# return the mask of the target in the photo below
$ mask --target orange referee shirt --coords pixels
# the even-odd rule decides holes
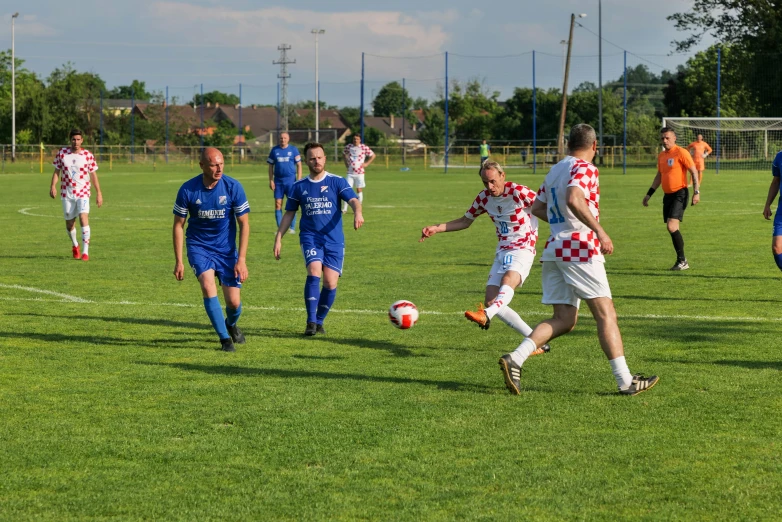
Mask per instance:
[[[693,157],[696,167],[699,167],[698,170],[705,170],[705,153],[712,154],[712,149],[709,144],[704,141],[698,142],[699,141],[694,141],[687,146],[687,150],[694,150],[694,157]]]
[[[694,162],[689,152],[683,148],[675,145],[669,150],[660,152],[658,156],[658,169],[661,175],[661,179],[663,191],[668,194],[676,192],[681,189],[687,187],[687,173],[689,168],[694,167]]]

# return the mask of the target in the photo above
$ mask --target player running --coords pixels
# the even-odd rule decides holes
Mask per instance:
[[[308,143],[303,151],[309,171],[309,176],[295,183],[286,203],[286,211],[276,234],[273,252],[276,259],[280,259],[283,234],[292,221],[298,209],[302,209],[299,236],[307,271],[304,293],[307,317],[304,335],[309,336],[326,333],[323,323],[335,300],[338,282],[342,272],[345,244],[342,222],[342,214],[339,210],[340,201],[346,202],[354,211],[353,226],[356,231],[364,224],[361,204],[355,193],[344,178],[329,173],[325,170],[326,160],[325,150],[320,143]],[[321,276],[324,284],[321,290]]]
[[[568,156],[551,168],[538,192],[537,197],[530,210],[532,214],[549,223],[551,234],[546,244],[541,258],[542,268],[543,303],[553,305],[553,317],[537,325],[514,352],[502,356],[499,362],[506,386],[512,394],[520,395],[520,378],[524,362],[537,348],[550,340],[572,331],[576,324],[581,300],[585,299],[596,322],[600,344],[608,359],[621,394],[636,395],[654,386],[658,381],[658,376],[646,377],[631,374],[625,361],[623,345],[604,265],[604,255],[613,253],[612,241],[599,223],[599,171],[592,163],[597,150],[596,133],[590,125],[578,124],[571,129],[568,144]]]
[[[429,226],[422,229],[421,242],[437,233],[463,230],[471,226],[477,217],[485,213],[489,215],[495,226],[498,243],[494,262],[489,274],[485,292],[486,310],[480,304],[477,312],[467,311],[464,316],[484,329],[489,329],[491,320],[495,315],[508,325],[523,335],[528,336],[533,330],[509,305],[514,296],[516,288],[521,287],[528,276],[535,257],[535,246],[538,235],[538,222],[536,217],[530,214],[530,208],[536,198],[535,192],[524,186],[506,180],[502,165],[493,161],[485,161],[479,172],[485,188],[478,194],[472,205],[463,216],[447,223]],[[549,352],[549,346],[545,343],[534,354]]]
[[[279,228],[282,216],[282,202],[283,196],[288,197],[295,181],[301,180],[302,174],[301,156],[297,148],[289,144],[290,138],[288,132],[281,132],[279,138],[279,144],[272,148],[267,159],[269,180],[269,186],[274,194],[276,223]],[[295,216],[290,227],[287,233],[295,233]]]
[[[688,151],[690,151],[694,161],[695,167],[698,172],[698,185],[701,186],[702,182],[703,173],[705,170],[705,158],[712,153],[712,149],[707,142],[704,141],[702,135],[698,133],[697,139],[686,147]]]
[[[246,258],[250,231],[249,218],[250,206],[242,186],[237,180],[223,175],[224,158],[218,149],[210,147],[203,150],[200,161],[202,173],[186,182],[179,189],[174,207],[173,242],[175,258],[174,276],[180,281],[184,279],[184,266],[182,258],[185,220],[190,213],[187,229],[187,259],[201,286],[204,307],[212,325],[219,337],[222,351],[235,352],[234,343],[245,344],[245,337],[237,323],[242,312],[241,293],[242,284],[248,277]],[[227,318],[223,318],[217,293],[216,280],[222,286]],[[236,239],[237,222],[239,227],[239,246],[237,252]]]
[[[72,255],[74,259],[89,260],[89,248],[91,233],[89,222],[91,184],[95,186],[97,207],[102,207],[103,199],[97,174],[98,167],[92,152],[82,148],[83,138],[82,132],[78,129],[72,129],[69,135],[71,146],[62,148],[57,153],[53,162],[55,169],[51,180],[50,197],[55,199],[57,192],[57,183],[60,178],[60,192],[66,229],[72,244]],[[75,220],[78,215],[82,233],[83,246],[81,253],[76,237]]]
[[[374,152],[366,145],[361,142],[361,136],[357,134],[353,136],[352,144],[346,145],[343,151],[343,160],[347,168],[347,173],[346,178],[350,187],[356,189],[359,202],[363,204],[363,190],[365,186],[365,168],[369,166],[376,158]],[[346,213],[348,204],[343,201],[342,208],[342,213]]]

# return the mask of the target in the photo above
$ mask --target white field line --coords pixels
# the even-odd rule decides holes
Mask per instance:
[[[53,291],[31,287],[27,287],[19,285],[9,285],[0,283],[0,288],[4,288],[24,291],[28,292],[37,293],[55,296],[62,298],[61,300],[57,300],[56,302],[66,302],[87,303],[92,302],[79,297]]]
[[[121,221],[165,221],[165,218],[150,218],[128,217],[123,217],[109,218],[105,216],[102,217],[91,215],[89,220],[96,220],[105,219],[109,220],[113,219]],[[30,212],[30,211],[41,207],[28,207],[17,210],[17,212],[23,215],[37,217],[53,218],[58,219],[63,219],[62,214],[54,216],[52,215],[47,215]]]
[[[126,301],[93,301],[54,292],[15,285],[6,285],[0,284],[2,288],[16,289],[59,296],[63,299],[0,297],[0,301],[17,302],[42,302],[90,304],[100,306],[127,306],[158,307],[202,308],[203,304],[181,303],[157,303]],[[640,314],[618,314],[619,319],[652,319],[675,320],[697,320],[735,322],[763,322],[771,323],[782,322],[782,317],[734,316]],[[283,307],[243,305],[243,310],[262,311],[303,312],[307,310],[303,307]],[[354,309],[344,309],[334,308],[329,312],[362,315],[386,315],[388,310]],[[432,310],[418,310],[421,315],[463,315],[463,312],[447,312]],[[524,311],[523,316],[551,316],[549,311]],[[587,319],[591,318],[588,312],[582,317]]]

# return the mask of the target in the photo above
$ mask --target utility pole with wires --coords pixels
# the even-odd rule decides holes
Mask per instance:
[[[296,63],[296,59],[288,60],[287,51],[293,48],[289,45],[282,43],[277,48],[280,52],[279,60],[273,62],[274,65],[280,65],[280,72],[277,77],[281,80],[280,107],[279,106],[280,118],[281,131],[289,131],[288,116],[287,91],[287,81],[291,76],[287,70],[287,65]]]

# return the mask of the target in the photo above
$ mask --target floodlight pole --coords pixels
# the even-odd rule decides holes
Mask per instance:
[[[11,58],[12,84],[12,146],[11,161],[15,163],[16,140],[15,117],[15,20],[19,15],[18,11],[12,15],[12,54]]]
[[[563,85],[561,109],[560,120],[559,124],[557,149],[558,159],[562,159],[564,152],[564,129],[567,105],[567,88],[569,71],[572,45],[575,20],[575,14],[571,14],[571,18],[567,51],[566,58],[565,71],[563,81]]]
[[[599,56],[598,79],[599,84],[598,87],[599,122],[598,160],[600,165],[602,166],[604,161],[603,158],[604,154],[603,145],[604,147],[603,136],[603,98],[602,75],[602,0],[599,0],[599,15],[598,19],[599,29]]]
[[[319,143],[319,35],[325,33],[325,29],[312,29],[311,33],[315,35],[315,141]]]

